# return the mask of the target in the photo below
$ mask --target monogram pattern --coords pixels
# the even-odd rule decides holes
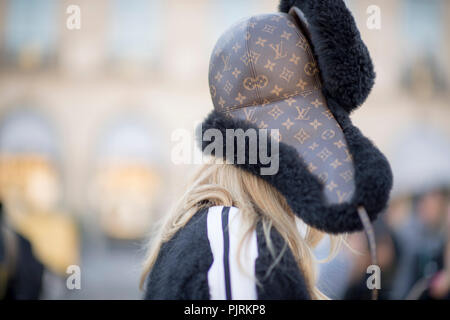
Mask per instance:
[[[268,79],[267,76],[263,75],[260,75],[256,77],[249,77],[245,78],[243,84],[245,89],[249,90],[250,91],[256,89],[257,87],[262,89],[266,87],[268,83]]]
[[[222,112],[229,118],[244,119],[259,128],[279,129],[279,134],[275,138],[282,142],[295,147],[310,172],[315,175],[324,185],[324,194],[329,203],[342,203],[349,200],[355,191],[353,161],[341,128],[330,111],[321,91],[320,72],[307,38],[292,16],[283,13],[256,16],[237,23],[220,38],[213,52],[210,63],[209,80],[211,94],[215,109]]]

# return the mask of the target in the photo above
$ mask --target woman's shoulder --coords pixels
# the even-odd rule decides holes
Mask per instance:
[[[309,299],[303,275],[299,270],[292,254],[280,234],[272,227],[270,235],[270,246],[267,242],[261,223],[253,231],[241,251],[239,238],[242,234],[243,218],[239,209],[235,207],[219,206],[214,206],[200,210],[167,242],[163,244],[156,262],[148,278],[146,298],[151,299],[224,299],[229,298],[256,299]],[[244,256],[243,263],[238,263],[241,252]],[[255,286],[254,278],[258,279],[261,286]],[[279,261],[274,265],[275,260]]]
[[[308,300],[311,299],[304,274],[299,268],[294,256],[288,245],[282,236],[275,228],[271,228],[270,233],[270,245],[266,237],[261,223],[259,223],[256,229],[258,244],[258,257],[255,263],[255,274],[261,285],[257,287],[259,299],[285,299],[289,300],[294,299]],[[278,263],[274,264],[275,260]]]
[[[209,293],[207,275],[209,269],[213,261],[213,257],[210,246],[208,236],[208,217],[211,213],[224,207],[212,207],[199,209],[186,224],[186,225],[176,232],[173,237],[162,245],[155,263],[147,280],[145,299],[209,299]]]

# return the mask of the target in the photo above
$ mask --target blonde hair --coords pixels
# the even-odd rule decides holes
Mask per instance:
[[[328,299],[316,286],[316,266],[317,260],[311,250],[324,238],[325,234],[314,228],[307,226],[304,238],[300,235],[295,216],[284,198],[275,188],[256,176],[229,164],[206,163],[195,174],[187,190],[160,228],[154,238],[149,243],[148,255],[145,261],[140,284],[141,289],[156,260],[162,244],[166,242],[191,219],[194,214],[204,207],[217,206],[233,206],[238,208],[244,222],[244,231],[239,247],[240,249],[243,243],[254,231],[258,222],[262,222],[264,234],[268,248],[274,258],[274,262],[267,272],[270,272],[282,256],[286,247],[276,256],[270,235],[271,227],[275,228],[282,237],[293,254],[299,268],[303,272],[310,295],[314,299]],[[325,261],[335,255],[341,243],[342,237],[330,236],[331,247],[329,256]]]

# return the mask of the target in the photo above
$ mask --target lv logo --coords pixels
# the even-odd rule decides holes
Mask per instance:
[[[230,57],[230,55],[224,56],[226,55],[222,55],[221,58],[224,64],[224,66],[223,71],[227,71],[231,70]]]
[[[281,40],[280,43],[273,45],[275,44],[270,44],[270,48],[275,52],[275,58],[273,59],[278,60],[287,57],[287,52],[285,52],[283,45],[283,40]]]
[[[249,108],[244,108],[245,116],[246,116],[246,120],[251,123],[256,123],[258,119],[254,116],[255,114],[255,110],[249,110]]]
[[[301,108],[297,106],[296,108],[298,113],[298,115],[296,119],[294,120],[310,120],[308,113],[311,108],[312,107],[302,108]]]
[[[337,189],[336,194],[337,194],[339,203],[342,203],[344,201],[348,194],[347,192],[342,192],[338,190]]]

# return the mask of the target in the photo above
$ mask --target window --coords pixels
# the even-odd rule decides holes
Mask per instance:
[[[445,31],[443,12],[444,12],[444,0],[430,0],[426,1],[418,0],[404,0],[400,7],[401,21],[401,35],[403,36],[406,46],[403,50],[406,64],[403,79],[403,84],[408,88],[415,92],[420,91],[425,85],[433,90],[439,90],[445,88],[445,76],[442,71],[444,46],[443,45],[446,36]]]
[[[155,63],[158,58],[162,46],[161,42],[163,35],[163,31],[161,27],[162,14],[161,13],[162,1],[158,0],[112,0],[110,10],[110,26],[108,44],[108,49],[110,57],[114,62],[140,64],[146,64]]]
[[[150,125],[144,120],[139,118],[139,114],[128,115],[121,114],[120,116],[116,116],[102,131],[98,145],[97,154],[101,161],[116,160],[120,162],[139,162],[148,165],[159,161],[161,148],[160,141],[161,140],[158,134],[159,130],[154,124]]]
[[[442,0],[429,0],[425,1],[421,0],[405,0],[401,8],[402,16],[402,30],[410,49],[409,51],[415,54],[430,53],[440,49],[444,30],[442,13],[444,8]]]
[[[33,111],[26,109],[20,109],[6,115],[0,122],[0,154],[39,154],[54,157],[57,152],[57,142],[54,140],[56,135],[52,127],[44,117]]]
[[[93,199],[102,199],[102,202],[94,201],[94,206],[99,215],[102,229],[110,236],[121,239],[136,239],[141,237],[147,232],[152,219],[152,215],[162,176],[159,168],[161,150],[160,137],[154,133],[159,131],[154,126],[150,127],[145,121],[138,119],[134,116],[124,116],[116,119],[103,130],[97,149],[96,169],[92,181]]]
[[[57,32],[57,8],[55,0],[9,0],[5,9],[7,10],[5,21],[5,42],[3,52],[4,62],[8,65],[18,66],[24,69],[32,69],[44,65],[51,64],[55,56]]]

